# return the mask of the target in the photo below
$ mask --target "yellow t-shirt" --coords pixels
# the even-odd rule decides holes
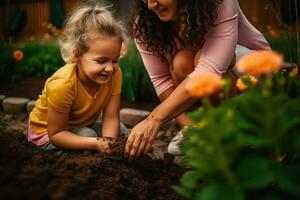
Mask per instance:
[[[95,122],[107,103],[111,95],[118,95],[121,93],[122,75],[120,68],[114,74],[109,82],[102,84],[96,96],[94,97],[87,93],[77,76],[76,71],[76,64],[66,64],[66,65],[57,70],[46,82],[42,93],[39,97],[34,108],[29,116],[29,123],[31,130],[38,134],[47,132],[47,110],[49,106],[59,112],[64,113],[69,113],[68,128],[72,129],[90,125]]]

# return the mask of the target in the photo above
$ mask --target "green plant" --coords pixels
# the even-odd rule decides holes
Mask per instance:
[[[265,32],[265,34],[264,34],[266,38],[270,44],[271,48],[276,51],[279,52],[283,53],[285,58],[287,62],[292,63],[296,63],[299,67],[300,63],[299,56],[298,54],[300,53],[298,49],[299,49],[299,36],[296,35],[296,33],[288,31],[289,30],[282,30],[275,33],[274,30],[269,30],[269,32]],[[272,35],[272,33],[276,34],[278,35]]]
[[[6,77],[9,76],[12,70],[11,67],[16,64],[15,63],[12,56],[13,54],[13,50],[7,43],[4,43],[0,44],[0,52],[1,50],[0,59],[0,77],[2,80]]]
[[[270,24],[265,27],[258,27],[261,29],[273,50],[283,53],[286,61],[292,63],[296,63],[299,67],[300,63],[300,29],[299,24],[300,26],[299,19],[299,0],[272,1],[268,0],[264,5],[266,9],[270,9],[271,13],[275,18],[273,25]]]
[[[120,60],[120,66],[122,70],[123,75],[122,92],[122,99],[133,102],[143,102],[156,101],[156,96],[152,85],[149,79],[141,58],[135,45],[132,40],[129,45],[128,54]]]
[[[27,66],[26,72],[30,75],[34,75],[39,77],[43,77],[48,76],[48,75],[53,73],[55,70],[64,65],[64,63],[61,57],[58,45],[56,43],[50,42],[46,42],[48,43],[35,43],[37,44],[31,43],[25,44],[23,49],[25,54],[27,53],[27,54],[31,55],[28,59],[24,60],[24,65]]]
[[[0,132],[1,134],[6,127],[6,124],[5,123],[0,121]]]
[[[48,76],[64,64],[64,63],[61,57],[58,45],[54,42],[38,42],[27,42],[22,44],[18,44],[10,45],[6,43],[0,45],[0,50],[5,53],[0,55],[0,76],[1,80],[11,81],[15,81],[25,76],[45,77]],[[14,59],[13,54],[17,50],[21,51],[25,57],[18,61]]]
[[[300,198],[300,133],[300,109],[299,105],[300,99],[300,80],[292,72],[286,75],[278,73],[273,76],[267,75],[260,76],[258,86],[253,86],[250,81],[244,80],[247,86],[247,91],[231,99],[226,99],[216,107],[212,106],[206,97],[203,101],[203,106],[188,115],[194,123],[185,130],[187,138],[181,147],[186,157],[185,165],[190,168],[181,179],[182,186],[175,186],[175,190],[187,198],[208,200],[219,199],[226,200],[259,199],[295,199]]]

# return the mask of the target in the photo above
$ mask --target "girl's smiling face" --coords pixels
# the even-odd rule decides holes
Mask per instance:
[[[96,34],[96,37],[91,37],[88,39],[86,44],[89,50],[78,57],[77,66],[78,64],[78,74],[80,79],[84,84],[91,85],[100,85],[106,83],[110,80],[112,76],[119,66],[118,61],[120,54],[122,42],[120,38],[114,36],[110,36],[106,34]]]
[[[177,0],[143,0],[144,4],[145,3],[149,10],[150,10],[157,14],[161,21],[166,21],[164,22],[171,21],[175,21],[177,17]]]

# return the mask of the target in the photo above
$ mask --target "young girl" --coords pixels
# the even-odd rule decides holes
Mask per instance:
[[[240,8],[237,0],[135,0],[134,13],[132,21],[132,32],[146,68],[157,93],[162,103],[157,106],[151,113],[148,118],[135,126],[132,130],[127,141],[125,152],[129,159],[133,158],[149,151],[157,134],[159,127],[165,122],[175,117],[179,125],[182,127],[191,123],[187,117],[182,113],[198,100],[190,96],[186,89],[186,83],[190,77],[203,73],[211,72],[223,75],[227,72],[230,65],[234,65],[235,53],[237,58],[242,54],[251,50],[270,49],[269,45],[262,34],[249,23]],[[181,154],[177,145],[183,136],[179,133],[170,144],[168,148],[169,153],[174,154]]]
[[[122,45],[126,40],[123,27],[117,22],[113,18],[110,13],[105,7],[101,7],[95,0],[94,3],[87,3],[78,8],[68,20],[65,26],[63,34],[61,38],[60,44],[62,56],[67,64],[56,71],[46,82],[43,91],[29,117],[29,123],[28,140],[46,150],[66,149],[71,150],[96,150],[102,152],[109,150],[108,142],[105,138],[115,138],[120,137],[120,134],[126,134],[126,128],[120,125],[119,114],[120,104],[121,82],[122,82],[121,71],[118,65]],[[98,117],[103,110],[101,132],[100,130],[100,124],[95,123]]]

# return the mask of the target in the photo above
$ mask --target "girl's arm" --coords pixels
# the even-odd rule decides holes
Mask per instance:
[[[48,116],[47,120],[48,126],[48,133],[50,141],[56,146],[63,149],[78,150],[91,150],[106,151],[108,147],[107,143],[94,137],[84,137],[76,135],[70,131],[66,131],[65,129],[67,126],[69,113],[61,113],[55,110],[50,106],[49,105],[47,114]]]
[[[102,132],[102,137],[108,137],[117,138],[119,137],[120,127],[120,115],[119,117],[120,109],[120,95],[112,95],[106,106],[103,111]]]

